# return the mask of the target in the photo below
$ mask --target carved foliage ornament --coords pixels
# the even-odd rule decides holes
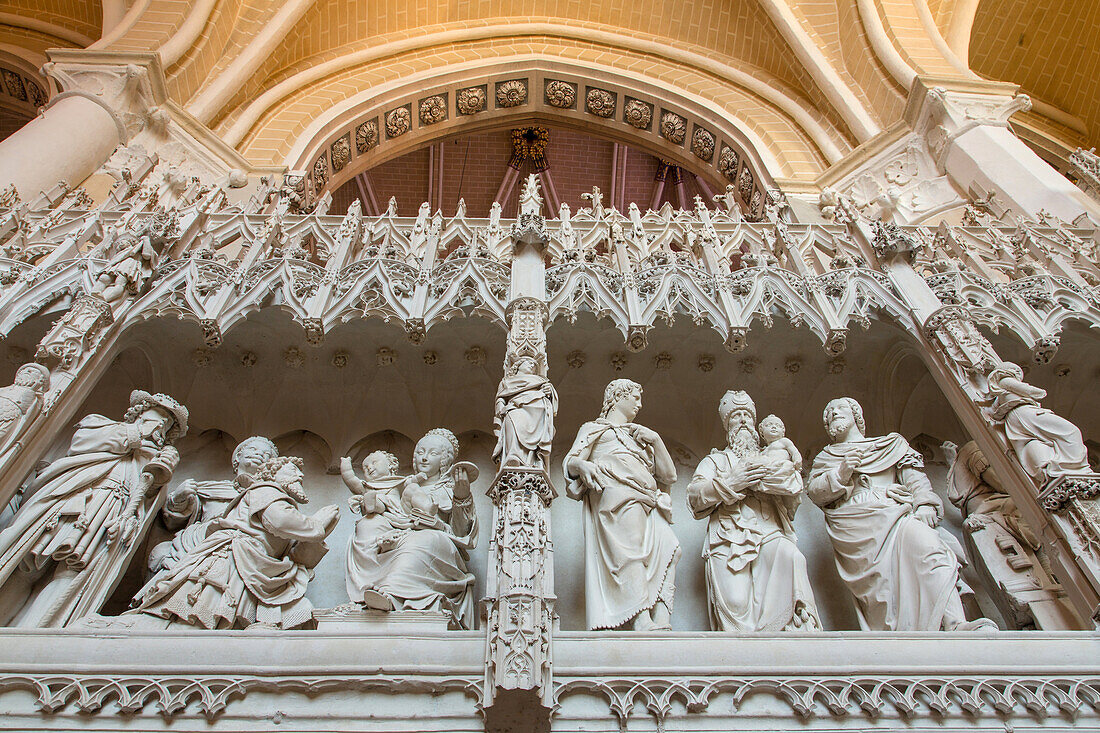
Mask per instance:
[[[337,172],[343,169],[349,163],[351,152],[350,135],[346,134],[334,142],[331,146],[331,158],[333,170]]]
[[[486,107],[486,92],[484,87],[479,86],[460,89],[456,94],[456,107],[459,113],[463,115],[471,115],[483,111]]]
[[[547,82],[545,90],[546,102],[551,106],[564,109],[572,108],[576,102],[576,90],[574,85],[564,81],[556,80]]]
[[[312,169],[313,186],[315,191],[319,191],[323,189],[328,180],[328,176],[327,153],[323,153],[314,163]]]
[[[711,160],[713,156],[715,148],[715,138],[713,134],[704,128],[696,127],[693,133],[691,147],[694,154],[702,160],[707,161]]]
[[[718,170],[730,181],[734,181],[736,177],[738,164],[738,154],[731,148],[727,147],[723,147],[717,165]]]
[[[419,106],[419,117],[421,124],[426,125],[434,124],[447,119],[447,104],[445,95],[434,95],[421,100]]]
[[[636,128],[641,129],[648,129],[652,123],[653,111],[653,106],[637,99],[628,99],[624,106],[624,118],[627,123]]]
[[[605,90],[592,88],[587,91],[586,98],[586,108],[588,112],[602,118],[609,118],[613,116],[615,111],[615,95]]]
[[[391,138],[397,137],[408,132],[411,126],[411,113],[407,107],[399,107],[388,112],[385,119],[387,136]]]
[[[499,83],[496,88],[496,100],[498,107],[507,108],[519,106],[527,102],[528,89],[526,80],[516,79]]]
[[[673,112],[665,111],[662,115],[660,121],[660,132],[661,136],[673,143],[679,145],[683,143],[685,139],[687,126],[685,118]]]

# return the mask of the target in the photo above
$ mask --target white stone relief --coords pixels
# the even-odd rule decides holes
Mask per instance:
[[[121,422],[98,415],[88,415],[78,425],[67,456],[56,460],[33,481],[30,492],[11,525],[0,535],[0,620],[6,625],[34,627],[60,627],[99,610],[136,555],[159,506],[160,489],[171,476],[180,456],[172,444],[187,431],[188,410],[169,396],[136,390],[131,395],[129,408]]]
[[[365,479],[357,478],[347,457],[341,460],[341,474],[354,495],[350,505],[361,514],[348,548],[347,587],[351,601],[382,611],[399,610],[433,611],[448,614],[459,628],[473,628],[473,599],[470,592],[474,577],[467,568],[470,553],[478,540],[478,524],[469,485],[478,477],[478,470],[472,463],[456,462],[459,443],[451,431],[439,427],[428,432],[416,445],[413,457],[414,476],[397,477],[397,458],[382,452],[371,453],[364,462]]]
[[[861,627],[870,630],[966,630],[997,627],[986,618],[967,622],[959,592],[959,558],[936,529],[944,509],[923,471],[923,460],[898,433],[867,439],[862,407],[852,398],[838,398],[828,403],[823,417],[831,443],[814,459],[807,489],[812,500],[824,509],[837,568],[855,599]]]
[[[766,444],[762,449],[757,432],[755,403],[744,391],[728,391],[719,404],[719,413],[728,436],[727,448],[714,451],[699,464],[688,488],[688,503],[696,517],[708,520],[707,537],[703,550],[710,615],[714,630],[737,632],[813,631],[822,629],[804,557],[796,545],[793,522],[803,488],[801,454],[783,434],[783,423],[772,414],[760,422],[759,431]]]
[[[508,369],[508,373],[501,381],[496,396],[494,427],[499,440],[492,456],[501,468],[520,467],[545,470],[554,433],[554,417],[557,412],[558,396],[553,386],[546,377],[540,375],[535,357],[523,355],[518,357]]]
[[[631,380],[621,379],[608,383],[599,419],[583,424],[564,462],[568,496],[584,503],[585,539],[585,597],[589,629],[616,629],[625,625],[639,631],[670,628],[673,605],[675,567],[681,553],[679,542],[671,528],[671,499],[667,489],[676,479],[675,465],[658,433],[633,421],[641,407],[642,387]]]
[[[256,471],[253,482],[231,501],[224,514],[211,522],[206,537],[182,556],[170,570],[150,581],[135,598],[137,608],[122,617],[121,623],[132,623],[134,627],[193,627],[209,629],[259,628],[292,629],[312,622],[313,606],[304,596],[314,568],[327,551],[324,541],[339,520],[339,506],[330,505],[307,517],[297,507],[307,502],[300,458],[281,455],[266,462]]]
[[[23,428],[36,417],[43,407],[43,401],[50,384],[50,372],[45,366],[32,362],[20,366],[16,372],[12,385],[0,388],[0,456],[17,441]]]

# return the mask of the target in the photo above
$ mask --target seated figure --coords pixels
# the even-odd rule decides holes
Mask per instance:
[[[132,625],[168,627],[183,626],[211,629],[240,629],[258,626],[282,629],[297,628],[312,621],[312,605],[304,596],[314,568],[327,550],[323,542],[336,526],[340,510],[335,504],[324,507],[311,517],[299,512],[298,506],[309,501],[302,488],[301,458],[282,456],[268,461],[255,474],[253,483],[230,504],[223,516],[208,523],[206,538],[187,552],[172,568],[146,585],[135,598],[138,607],[127,615],[142,615]]]
[[[413,463],[416,475],[404,478],[397,475],[398,461],[390,453],[374,452],[364,462],[365,480],[355,476],[348,458],[342,461],[342,476],[353,493],[352,508],[364,515],[357,523],[347,551],[346,582],[350,600],[378,610],[422,610],[448,613],[461,628],[470,628],[473,617],[473,600],[469,593],[475,578],[467,569],[469,554],[477,542],[477,520],[469,485],[478,475],[473,464],[455,462],[459,442],[449,430],[439,428],[429,431],[415,446]]]

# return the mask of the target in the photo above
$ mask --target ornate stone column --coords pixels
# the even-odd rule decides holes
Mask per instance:
[[[852,234],[870,246],[913,315],[913,329],[923,348],[918,351],[966,429],[990,462],[1025,519],[1040,536],[1069,599],[1084,625],[1100,623],[1100,508],[1095,497],[1100,493],[1100,475],[1085,471],[1054,476],[1030,477],[1006,436],[1004,423],[995,419],[990,408],[994,400],[989,377],[1003,362],[964,306],[943,304],[911,264],[918,243],[896,225],[857,219],[849,224]]]
[[[550,533],[550,504],[555,495],[547,470],[557,398],[548,382],[545,329],[547,321],[543,257],[549,237],[545,229],[536,177],[532,175],[523,189],[519,219],[512,229],[514,252],[511,275],[511,302],[508,309],[509,331],[503,377],[497,408],[501,466],[488,494],[494,505],[493,531],[490,539],[486,605],[486,652],[485,701],[487,730],[548,730],[552,695],[552,634],[555,623],[552,543]],[[513,408],[532,411],[521,418],[529,425],[542,421],[541,445],[531,447],[523,461],[510,457],[504,421],[509,399],[521,388],[537,399],[539,394],[546,395],[541,407]],[[511,386],[522,363],[530,373],[515,387]]]
[[[970,82],[917,78],[911,91],[906,116],[913,129],[923,136],[936,165],[964,192],[977,199],[994,194],[994,205],[1014,210],[1020,215],[1036,217],[1042,209],[1067,222],[1072,222],[1087,211],[1096,218],[1098,211],[1080,190],[1032,151],[1009,129],[1008,120],[1016,112],[1029,110],[1032,104],[1026,95],[1017,95],[1018,86],[996,82]]]

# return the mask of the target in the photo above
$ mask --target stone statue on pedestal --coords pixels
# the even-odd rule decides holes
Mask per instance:
[[[49,387],[50,379],[49,369],[39,363],[31,362],[18,367],[12,385],[0,388],[0,453],[7,449],[27,424],[36,417],[43,405],[43,396]]]
[[[365,480],[354,475],[348,458],[342,459],[341,474],[354,495],[350,502],[354,511],[363,514],[348,545],[346,582],[350,600],[378,610],[419,610],[449,613],[460,628],[473,628],[473,600],[469,593],[476,578],[466,569],[470,551],[477,545],[478,523],[469,484],[478,477],[475,465],[455,460],[459,448],[457,438],[449,430],[438,428],[429,431],[416,445],[413,458],[414,476],[398,477],[396,457],[384,452],[371,453],[364,462]]]
[[[688,502],[696,518],[708,518],[707,536],[703,550],[711,622],[715,630],[741,632],[812,631],[821,627],[804,557],[798,548],[792,522],[802,494],[801,456],[790,440],[784,437],[782,421],[770,414],[758,427],[768,445],[762,450],[757,436],[755,404],[744,391],[728,391],[719,403],[719,413],[728,436],[728,448],[714,451],[699,464],[688,488]]]
[[[657,432],[633,422],[641,406],[642,388],[636,383],[622,378],[607,385],[599,419],[583,424],[564,462],[568,497],[584,502],[585,532],[585,578],[587,621],[590,629],[615,629],[628,624],[635,630],[671,629],[675,566],[681,554],[679,542],[671,528],[671,501],[669,488],[676,480],[675,464]]]
[[[24,503],[10,526],[0,536],[0,622],[19,626],[59,627],[99,610],[112,593],[133,558],[163,499],[158,489],[170,478],[179,457],[172,443],[187,432],[188,410],[169,396],[135,390],[130,397],[130,407],[121,422],[91,414],[78,423],[68,455],[54,462],[34,480]]]
[[[867,439],[862,409],[853,398],[833,399],[824,410],[824,426],[832,442],[814,459],[808,489],[811,500],[823,508],[838,572],[854,596],[861,628],[868,630],[929,631],[997,628],[989,619],[966,620],[959,590],[959,559],[935,529],[942,516],[942,505],[924,474],[922,457],[897,433]]]
[[[208,523],[206,537],[177,561],[173,568],[144,587],[136,597],[137,607],[127,615],[141,614],[158,620],[135,620],[135,627],[164,623],[165,627],[186,626],[208,629],[239,629],[257,626],[291,630],[312,621],[313,606],[304,596],[314,568],[327,551],[324,541],[338,523],[339,509],[335,504],[324,507],[311,517],[300,512],[298,506],[309,501],[302,487],[301,458],[283,456],[268,461],[256,473],[253,481],[228,507],[224,515]]]
[[[499,385],[496,398],[494,423],[498,440],[492,456],[502,468],[517,467],[545,469],[554,435],[554,420],[558,405],[558,395],[547,378],[539,374],[536,360],[528,355],[517,358]]]
[[[242,441],[233,451],[231,461],[234,478],[229,480],[196,481],[188,478],[168,491],[162,517],[168,529],[180,529],[171,539],[157,544],[150,552],[147,565],[151,574],[164,573],[172,569],[183,556],[205,539],[210,522],[223,515],[228,504],[252,483],[254,473],[263,465],[278,456],[278,450],[270,440],[261,436],[253,436]]]

